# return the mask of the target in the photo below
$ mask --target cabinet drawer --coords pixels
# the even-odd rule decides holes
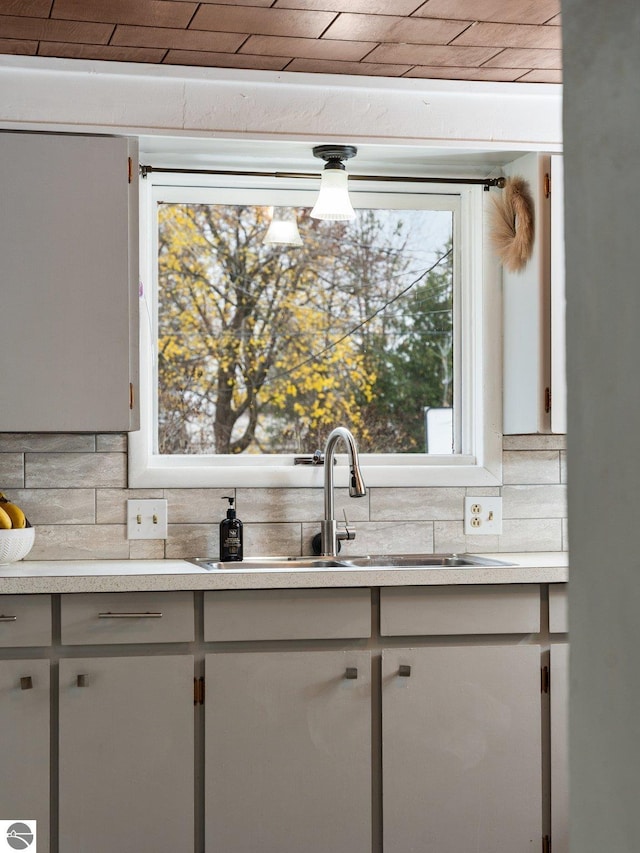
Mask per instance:
[[[24,646],[41,646],[50,645],[52,639],[51,606],[51,600],[49,595],[1,595],[0,600],[0,647]]]
[[[61,638],[63,644],[113,644],[124,643],[189,642],[194,640],[194,619],[193,594],[189,592],[141,592],[137,593],[119,593],[69,594],[61,596]]]
[[[539,586],[534,584],[528,585],[447,586],[381,589],[381,636],[498,634],[505,633],[537,633],[540,629],[540,603]]]
[[[549,587],[549,631],[553,633],[564,633],[568,632],[568,593],[567,584],[551,584]]]
[[[231,641],[351,638],[365,638],[371,636],[371,599],[369,589],[304,589],[300,590],[248,590],[212,591],[205,593],[204,618],[204,636],[206,641]]]

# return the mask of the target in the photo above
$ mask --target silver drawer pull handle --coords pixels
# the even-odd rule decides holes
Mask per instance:
[[[13,622],[17,621],[17,616],[13,615],[0,615],[0,622]]]
[[[32,689],[33,685],[32,676],[25,676],[20,678],[20,689],[25,690]]]
[[[356,667],[347,667],[345,673],[345,679],[358,679],[358,671]]]
[[[411,673],[411,666],[409,665],[400,665],[399,668],[398,675],[401,677],[410,677]]]
[[[162,618],[162,612],[100,612],[98,615],[99,618],[158,618]]]
[[[78,687],[87,687],[89,684],[89,676],[85,674],[78,674],[76,679],[76,683]]]

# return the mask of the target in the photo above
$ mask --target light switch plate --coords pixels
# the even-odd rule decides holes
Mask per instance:
[[[465,497],[464,528],[465,535],[498,535],[502,533],[502,498],[498,496],[478,496],[474,497]]]
[[[127,539],[166,539],[168,534],[168,511],[166,499],[155,499],[151,500],[127,500]]]

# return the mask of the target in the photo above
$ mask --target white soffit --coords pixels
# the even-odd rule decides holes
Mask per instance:
[[[214,160],[220,167],[244,161],[256,168],[269,162],[271,168],[307,171],[317,165],[309,152],[313,145],[331,142],[358,144],[359,156],[350,166],[351,172],[422,174],[437,166],[443,175],[457,170],[480,170],[483,174],[526,150],[561,151],[562,90],[560,85],[378,78],[166,66],[30,57],[0,56],[0,87],[7,94],[0,103],[0,126],[6,129],[125,133],[141,136],[141,152],[170,167],[187,155],[193,166],[212,167]]]

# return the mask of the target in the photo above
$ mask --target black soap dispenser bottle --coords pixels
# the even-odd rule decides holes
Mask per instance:
[[[243,523],[236,516],[236,511],[233,506],[235,499],[232,497],[223,497],[230,503],[225,517],[220,524],[220,562],[243,561]]]

